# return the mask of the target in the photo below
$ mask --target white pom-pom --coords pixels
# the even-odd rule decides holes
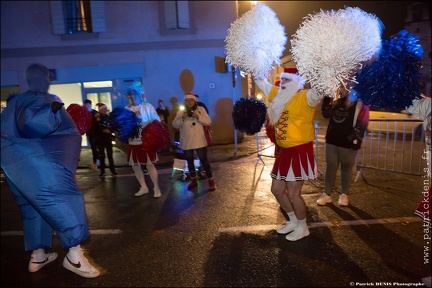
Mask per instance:
[[[349,8],[339,10],[321,11],[313,15],[308,15],[293,36],[291,43],[291,51],[293,60],[295,61],[300,75],[316,89],[320,92],[330,96],[335,94],[340,85],[351,81],[355,82],[355,71],[362,68],[362,62],[366,61],[380,51],[381,47],[381,36],[382,28],[381,23],[377,17],[371,14],[365,12],[359,8]]]
[[[270,70],[274,69],[273,64],[280,64],[280,58],[284,50],[287,39],[285,32],[285,28],[281,25],[274,11],[264,4],[260,4],[232,23],[225,40],[226,44],[226,61],[235,67],[240,69],[244,72],[251,73],[257,78],[267,78]]]

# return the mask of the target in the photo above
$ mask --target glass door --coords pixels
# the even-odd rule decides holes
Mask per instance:
[[[97,103],[101,103],[105,104],[108,108],[109,111],[113,111],[112,110],[111,91],[88,91],[91,90],[96,90],[94,89],[85,89],[85,92],[86,98],[84,99],[88,99],[92,101],[93,109],[97,110]]]

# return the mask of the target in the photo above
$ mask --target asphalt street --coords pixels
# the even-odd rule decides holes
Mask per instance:
[[[364,182],[361,177],[352,184],[348,207],[337,206],[339,188],[335,187],[332,204],[317,207],[316,200],[323,191],[323,176],[303,184],[303,195],[308,208],[307,220],[311,235],[296,242],[288,241],[273,230],[287,221],[270,191],[271,181],[269,174],[274,160],[269,152],[257,152],[256,136],[246,136],[236,149],[233,144],[208,147],[217,187],[216,191],[209,192],[207,180],[202,178],[197,189],[188,192],[187,181],[182,180],[180,170],[173,175],[174,153],[167,151],[159,154],[158,172],[162,198],[153,198],[153,191],[141,197],[134,197],[140,187],[126,161],[124,150],[116,148],[114,154],[119,176],[100,179],[97,172],[89,169],[91,153],[89,149],[83,149],[77,176],[77,181],[84,195],[91,234],[90,239],[83,245],[91,257],[102,269],[103,275],[94,279],[82,278],[63,268],[62,262],[67,251],[61,247],[55,235],[53,250],[59,253],[59,258],[36,273],[30,273],[27,269],[30,254],[23,251],[22,223],[18,210],[2,174],[1,183],[1,283],[3,287],[307,287],[422,286],[421,278],[430,275],[430,229],[413,213],[422,197],[425,182],[422,176],[367,169],[363,170]],[[319,170],[325,171],[322,142],[316,147]]]

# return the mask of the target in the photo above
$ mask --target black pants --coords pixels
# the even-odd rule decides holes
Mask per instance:
[[[95,136],[88,137],[90,146],[92,153],[93,163],[96,164],[98,159],[100,158],[97,146],[95,139]]]
[[[187,150],[182,150],[184,151],[185,159],[186,159],[188,164],[188,168],[191,178],[195,178],[196,174],[194,162],[194,151],[196,151],[198,157],[208,178],[212,178],[212,172],[210,164],[208,160],[207,153],[207,147],[203,147],[203,148]]]
[[[106,153],[109,163],[109,168],[111,172],[111,173],[116,174],[116,172],[113,157],[113,147],[111,142],[103,142],[97,144],[97,147],[100,158],[100,173],[101,175],[105,173],[105,166],[106,168],[105,161],[105,151],[106,149]]]

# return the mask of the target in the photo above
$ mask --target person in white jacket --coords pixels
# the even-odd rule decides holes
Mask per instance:
[[[191,183],[188,185],[188,189],[192,189],[198,186],[196,172],[194,162],[194,151],[196,151],[198,157],[208,178],[209,187],[209,191],[214,191],[216,188],[215,181],[213,178],[212,170],[207,155],[207,148],[208,144],[204,132],[204,126],[211,126],[211,119],[206,111],[204,107],[197,105],[197,99],[198,95],[190,92],[184,96],[185,108],[184,110],[179,110],[172,122],[173,127],[180,130],[180,147],[184,152],[188,167],[191,179]]]
[[[143,88],[134,86],[127,90],[128,99],[131,103],[125,108],[135,113],[137,117],[141,119],[140,128],[138,136],[129,139],[128,146],[127,159],[133,170],[135,175],[141,186],[139,191],[134,196],[141,196],[150,192],[146,184],[144,174],[143,168],[146,168],[151,179],[154,185],[154,198],[158,198],[161,197],[161,191],[158,182],[158,173],[154,164],[158,161],[157,150],[150,151],[146,151],[143,146],[141,135],[142,131],[146,125],[155,120],[161,121],[153,105],[147,103]]]

